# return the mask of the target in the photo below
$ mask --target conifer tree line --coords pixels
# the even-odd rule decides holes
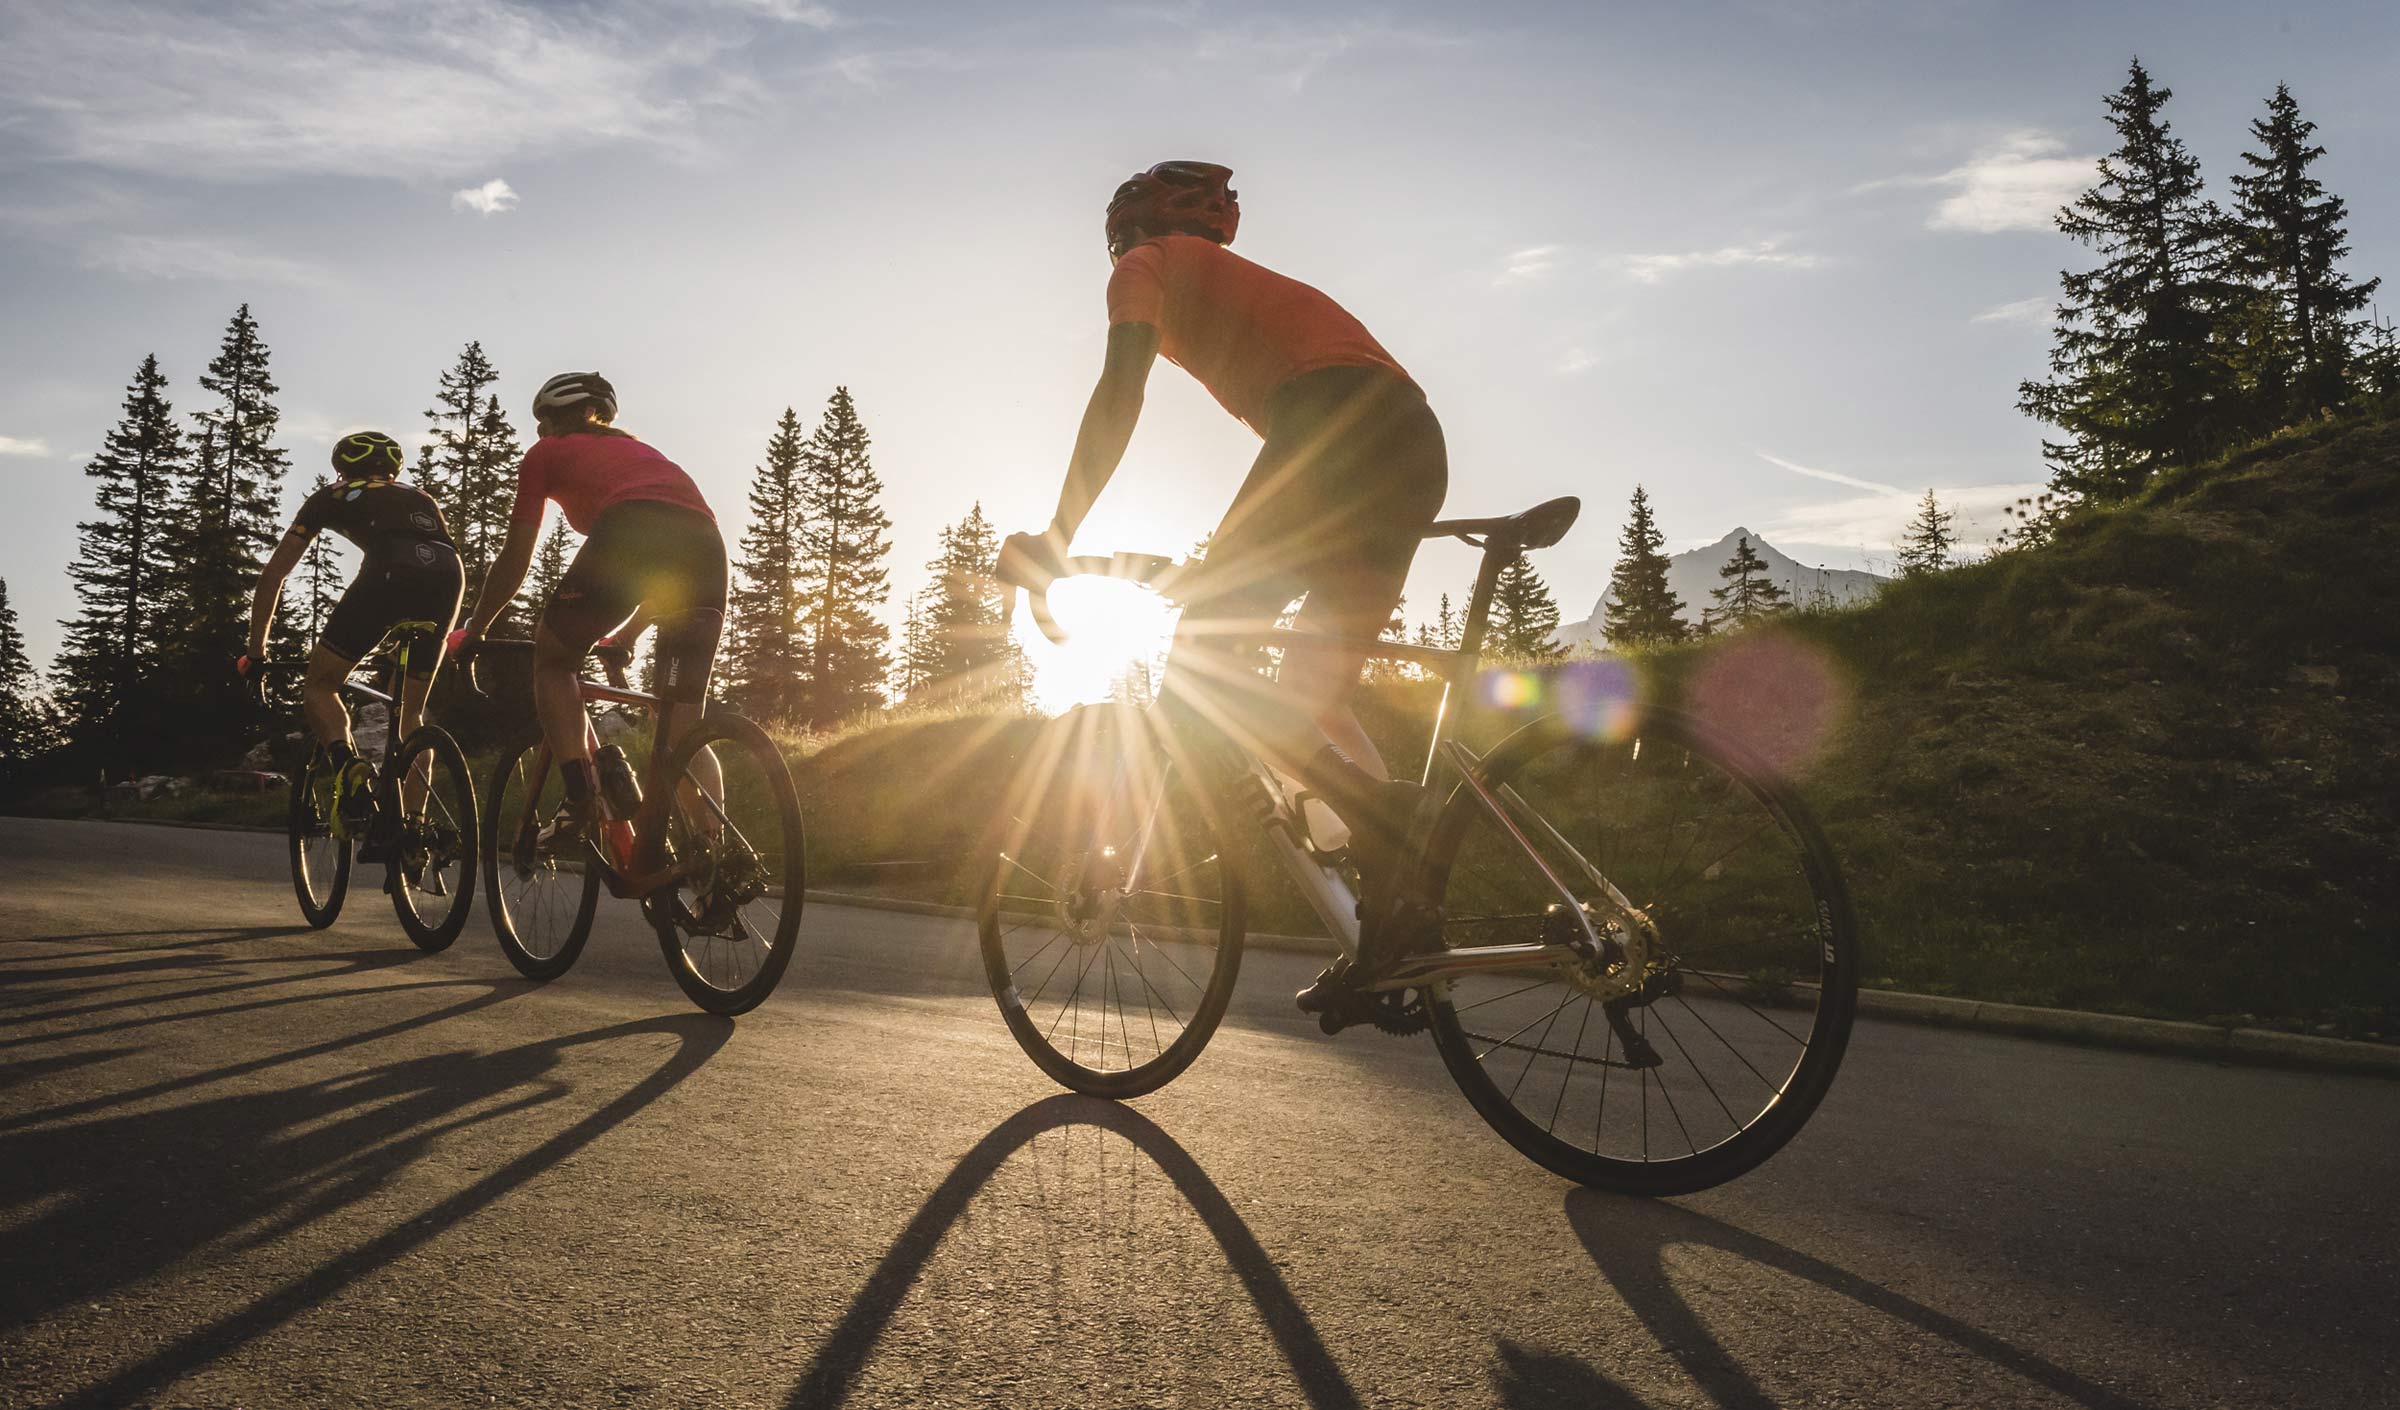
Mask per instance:
[[[2207,196],[2199,165],[2165,114],[2173,90],[2157,83],[2137,59],[2105,107],[2119,144],[2100,162],[2098,182],[2058,214],[2057,228],[2098,257],[2095,267],[2062,274],[2048,378],[2021,383],[2018,407],[2060,433],[2043,444],[2052,480],[2049,494],[2018,507],[2017,543],[2038,542],[2068,507],[2130,499],[2161,471],[2196,463],[2285,426],[2341,411],[2363,397],[2391,395],[2400,382],[2390,329],[2367,316],[2379,279],[2353,279],[2341,266],[2349,251],[2346,205],[2311,170],[2326,152],[2287,85],[2279,85],[2251,127],[2228,209]]]

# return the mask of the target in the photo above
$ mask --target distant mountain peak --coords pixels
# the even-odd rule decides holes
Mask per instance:
[[[1889,579],[1861,570],[1832,569],[1800,563],[1745,526],[1737,525],[1715,543],[1668,556],[1668,586],[1684,603],[1684,619],[1695,624],[1711,601],[1710,590],[1723,585],[1719,573],[1740,539],[1747,537],[1754,553],[1764,561],[1768,578],[1784,588],[1795,603],[1809,603],[1823,597],[1843,606],[1873,597]],[[1562,625],[1557,634],[1563,645],[1602,640],[1603,615],[1610,596],[1604,593],[1584,622]]]

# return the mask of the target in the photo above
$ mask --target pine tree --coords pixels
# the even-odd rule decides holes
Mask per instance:
[[[2204,199],[2198,165],[2161,115],[2172,90],[2156,86],[2137,60],[2124,87],[2105,100],[2121,146],[2100,162],[2101,181],[2058,214],[2058,229],[2102,256],[2097,269],[2062,274],[2062,295],[2050,359],[2052,379],[2020,384],[2019,408],[2066,433],[2062,440],[2043,442],[2055,486],[2064,497],[2111,501],[2130,497],[2159,469],[2199,461],[2238,427],[2239,413],[2225,356],[2224,321],[2237,292],[2226,277],[2222,215]]]
[[[538,545],[524,584],[511,609],[526,624],[536,623],[562,580],[581,541],[553,508],[549,528]]]
[[[1953,513],[1941,507],[1930,487],[1897,550],[1900,576],[1911,577],[1938,571],[1953,566],[1956,541]]]
[[[1787,591],[1767,576],[1767,563],[1754,550],[1746,534],[1738,537],[1735,553],[1718,571],[1725,585],[1711,590],[1712,606],[1703,610],[1702,631],[1711,632],[1733,629],[1788,610],[1791,605]]]
[[[1547,659],[1564,653],[1554,635],[1560,616],[1550,591],[1526,558],[1520,555],[1502,570],[1496,582],[1492,599],[1487,650],[1501,657]]]
[[[878,503],[882,487],[872,468],[869,438],[846,387],[837,387],[804,455],[801,488],[800,615],[808,669],[803,716],[819,729],[882,703],[881,685],[888,668],[888,633],[874,612],[888,597],[889,520]]]
[[[293,619],[295,630],[303,642],[312,644],[321,637],[326,620],[339,601],[347,585],[348,576],[332,535],[319,533],[303,556],[295,575],[298,591],[287,590],[283,601]]]
[[[940,532],[940,552],[926,565],[933,578],[925,592],[922,659],[912,663],[925,674],[920,689],[977,695],[1007,694],[1022,675],[1018,649],[1008,631],[1009,591],[993,576],[1000,537],[977,501],[964,519]]]
[[[2355,356],[2357,378],[2360,388],[2373,396],[2386,399],[2400,397],[2400,336],[2390,319],[2372,316],[2363,325],[2361,340]]]
[[[175,421],[155,355],[146,356],[127,389],[121,418],[85,471],[100,484],[95,492],[99,517],[80,524],[79,554],[68,570],[82,600],[79,614],[69,622],[59,664],[63,699],[78,739],[101,748],[110,767],[132,766],[135,745],[155,746],[162,721],[150,685],[158,668],[169,582],[166,528],[185,463],[184,436]]]
[[[5,580],[0,580],[0,782],[6,782],[20,774],[24,766],[52,745],[48,704],[41,696],[39,679],[25,650],[17,613],[9,600]]]
[[[804,484],[808,436],[793,410],[787,406],[767,443],[763,461],[755,470],[749,496],[750,521],[740,540],[734,586],[729,602],[727,696],[753,719],[784,724],[796,718],[803,704],[805,658],[798,611]]]
[[[421,485],[441,503],[465,570],[467,601],[477,599],[483,575],[496,553],[513,506],[513,473],[517,458],[515,434],[488,391],[498,375],[477,341],[471,341],[439,379],[435,405],[423,413],[432,428],[432,441],[420,451],[419,472]],[[489,443],[505,432],[505,447]]]
[[[1657,528],[1644,488],[1637,485],[1632,495],[1629,519],[1620,539],[1620,557],[1612,570],[1608,599],[1604,607],[1603,633],[1611,645],[1621,648],[1663,645],[1681,641],[1689,634],[1681,615],[1685,604],[1669,588],[1663,535]]]
[[[901,653],[895,668],[894,689],[899,699],[916,699],[932,680],[939,663],[941,643],[931,628],[928,601],[934,591],[929,587],[907,598],[902,635]]]
[[[2328,193],[2308,170],[2326,151],[2310,141],[2317,125],[2302,118],[2287,85],[2280,84],[2266,104],[2268,116],[2251,123],[2258,149],[2241,154],[2252,172],[2234,176],[2236,226],[2232,247],[2237,273],[2269,293],[2291,369],[2269,386],[2269,394],[2285,389],[2286,400],[2271,407],[2275,422],[2294,420],[2346,402],[2351,389],[2352,317],[2365,307],[2381,281],[2348,282],[2336,266],[2349,253],[2346,202]]]
[[[1462,641],[1463,630],[1458,613],[1454,610],[1450,596],[1445,592],[1439,596],[1436,616],[1431,622],[1419,624],[1415,634],[1416,645],[1435,649],[1456,650]]]
[[[179,731],[213,742],[238,732],[248,717],[239,685],[221,666],[241,649],[248,627],[251,597],[261,565],[283,529],[280,505],[290,457],[273,443],[280,421],[266,346],[245,303],[229,322],[218,353],[198,380],[203,391],[216,398],[191,414],[199,429],[196,455],[186,462],[167,545],[173,564],[173,630],[166,635],[167,674],[180,707]],[[287,630],[280,650],[296,649]]]

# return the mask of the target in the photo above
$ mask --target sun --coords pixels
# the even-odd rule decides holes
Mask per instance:
[[[1152,690],[1173,635],[1174,613],[1155,593],[1126,581],[1092,577],[1062,579],[1052,587],[1049,598],[1052,614],[1068,635],[1065,644],[1054,644],[1038,630],[1020,596],[1015,611],[1015,629],[1033,671],[1033,701],[1038,708],[1053,715],[1080,705],[1117,698],[1131,686],[1136,695],[1146,695],[1144,677]]]

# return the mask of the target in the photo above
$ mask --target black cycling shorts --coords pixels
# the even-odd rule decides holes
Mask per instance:
[[[1385,629],[1425,530],[1439,515],[1447,490],[1446,444],[1439,422],[1416,386],[1379,368],[1336,367],[1303,374],[1281,388],[1270,401],[1266,441],[1224,520],[1208,541],[1203,571],[1186,598],[1183,638],[1260,630],[1271,625],[1296,598],[1305,598],[1297,625],[1309,632],[1373,640]]]
[[[412,646],[407,674],[421,680],[432,676],[442,660],[442,638],[457,620],[464,587],[463,568],[455,552],[445,545],[424,540],[370,555],[324,624],[319,646],[353,664],[368,655],[395,627],[408,622],[430,623],[431,641]]]
[[[655,501],[625,501],[604,509],[543,613],[540,627],[565,645],[582,652],[644,608],[658,628],[656,681],[662,697],[686,703],[703,700],[722,628],[728,589],[728,567],[722,535],[711,517],[684,506]]]

